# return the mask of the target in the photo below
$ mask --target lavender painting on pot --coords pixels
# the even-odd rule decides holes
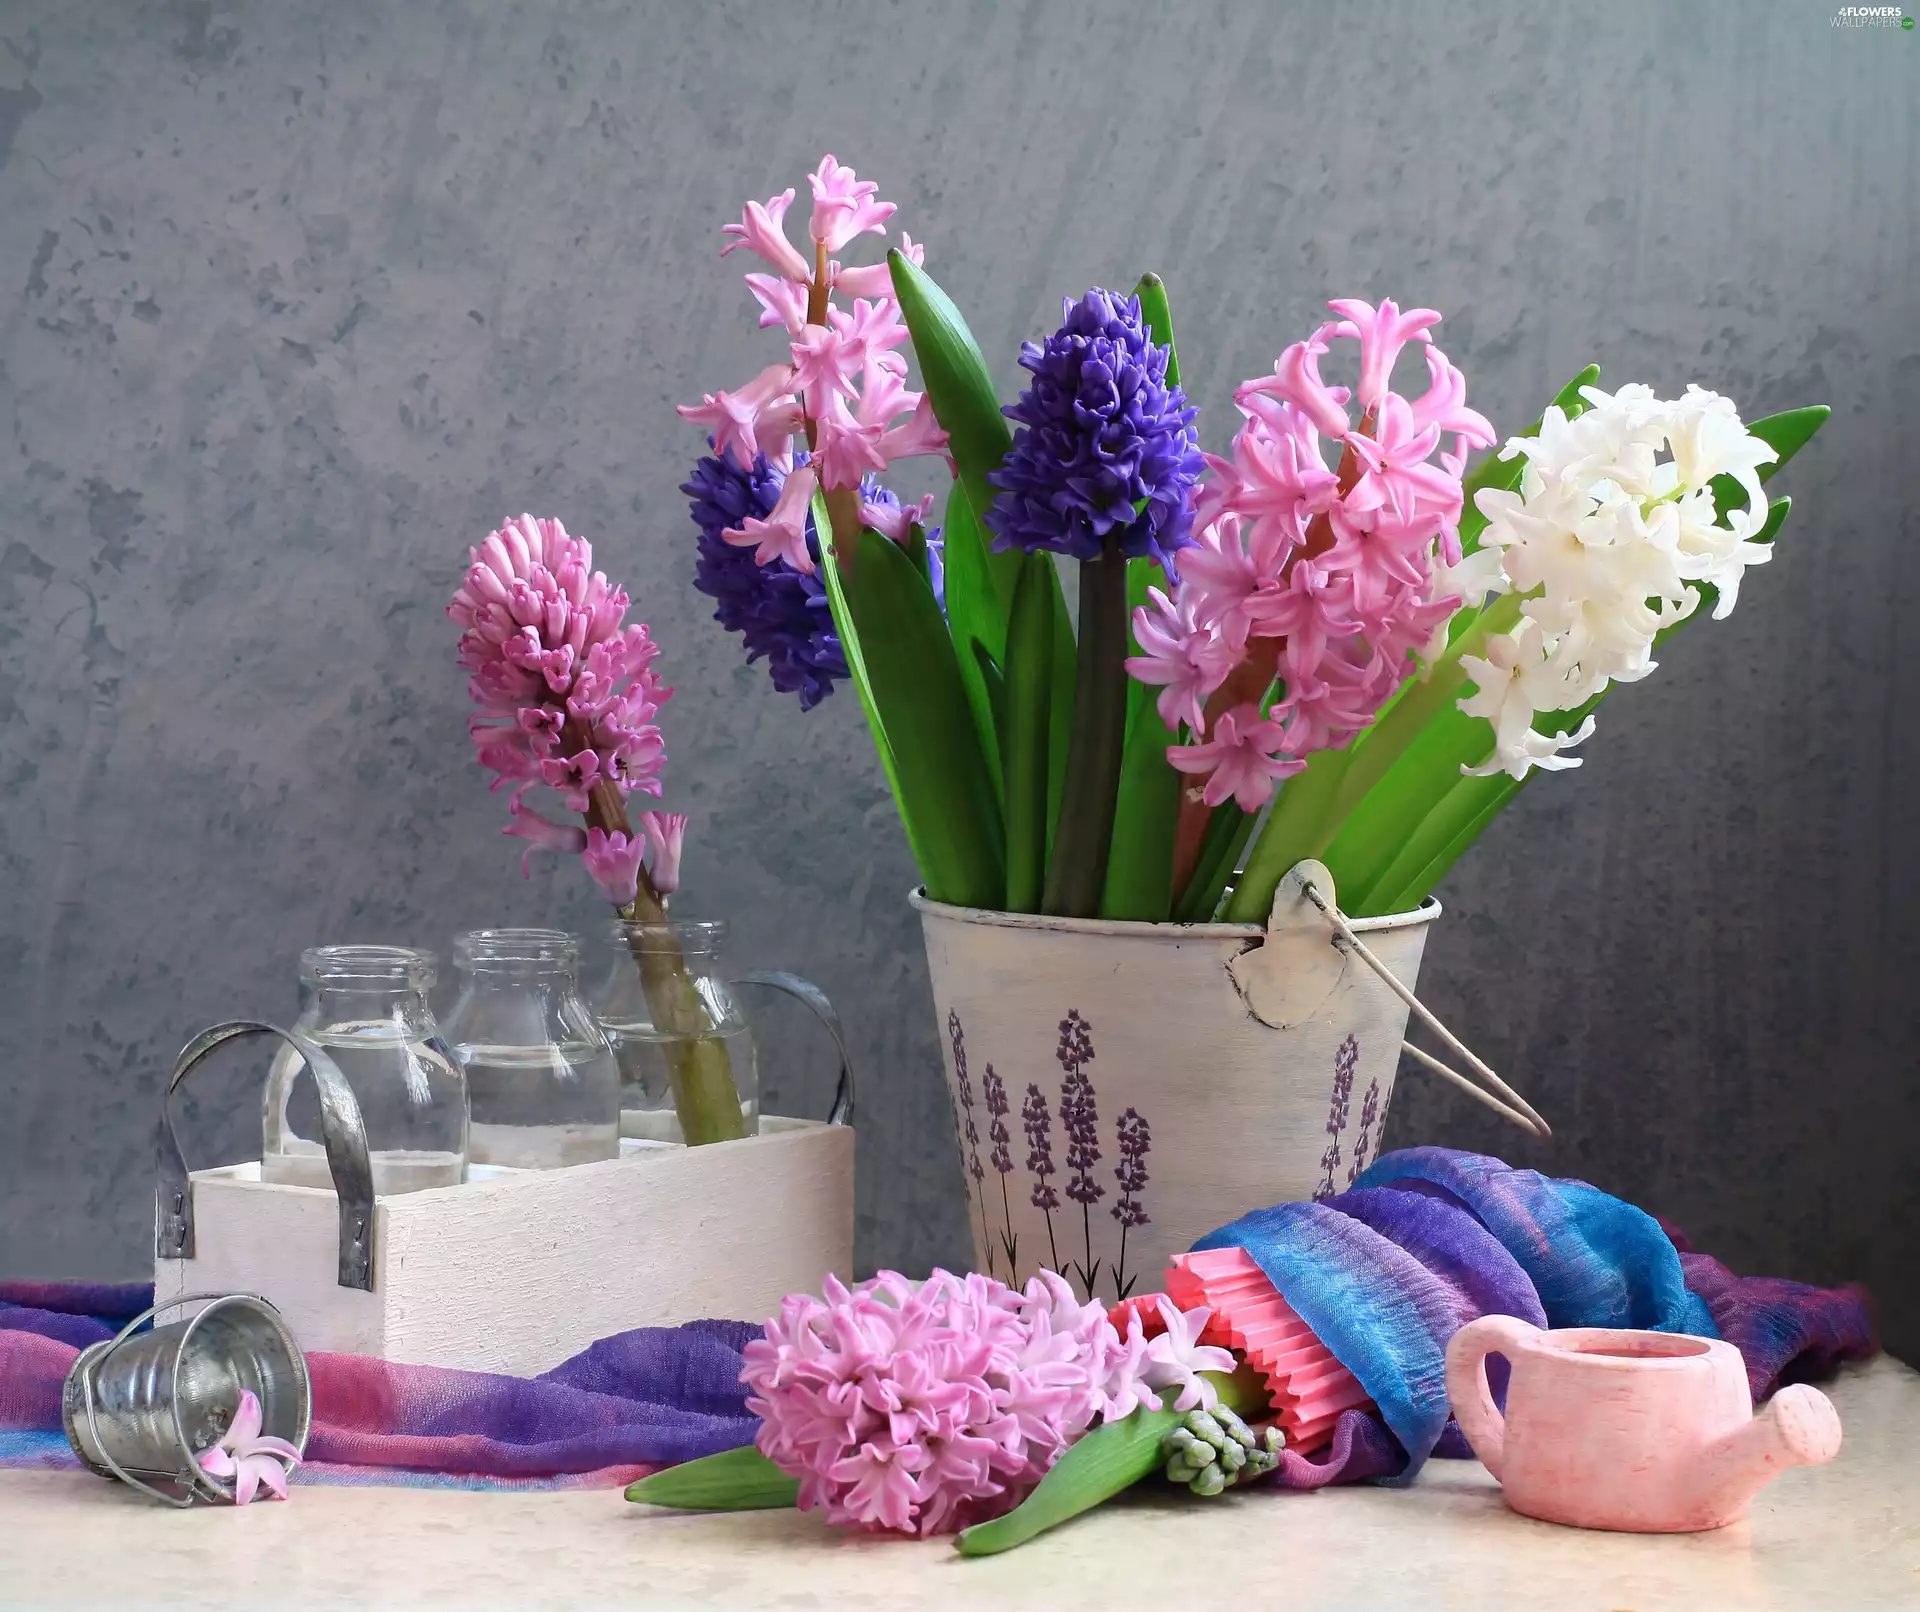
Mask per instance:
[[[977,1268],[1016,1285],[1041,1268],[1060,1271],[1084,1295],[1110,1302],[1153,1287],[1170,1257],[1253,1201],[1323,1197],[1347,1187],[1378,1151],[1408,1010],[1372,973],[1328,944],[1326,932],[1224,924],[1181,926],[1062,919],[951,908],[916,895],[926,935],[935,1000],[945,1031],[946,1074]],[[1435,903],[1415,913],[1360,921],[1369,945],[1404,978],[1414,977]],[[1302,945],[1325,958],[1320,968],[1298,966]]]

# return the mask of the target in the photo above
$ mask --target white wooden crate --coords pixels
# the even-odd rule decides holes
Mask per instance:
[[[156,1301],[208,1291],[249,1291],[278,1306],[303,1348],[526,1376],[546,1371],[601,1337],[624,1330],[712,1317],[762,1321],[789,1291],[817,1291],[828,1272],[851,1277],[854,1132],[846,1126],[769,1117],[757,1136],[695,1148],[641,1145],[617,1160],[547,1171],[499,1171],[461,1185],[380,1198],[373,1205],[373,1291],[338,1286],[339,1214],[333,1191],[261,1182],[257,1163],[192,1172],[195,1258],[155,1260]]]

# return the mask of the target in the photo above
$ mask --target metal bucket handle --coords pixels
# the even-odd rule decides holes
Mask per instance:
[[[784,971],[755,969],[738,974],[730,982],[735,985],[755,985],[779,991],[799,1001],[811,1010],[832,1037],[840,1062],[838,1082],[827,1122],[833,1125],[851,1125],[854,1112],[854,1091],[852,1073],[842,1026],[837,1012],[820,988],[796,974]]]
[[[260,1295],[249,1293],[207,1293],[185,1294],[154,1305],[130,1320],[90,1363],[77,1361],[84,1415],[95,1452],[114,1477],[174,1508],[190,1508],[199,1489],[204,1487],[210,1498],[231,1498],[230,1487],[202,1471],[180,1423],[177,1391],[169,1399],[176,1436],[194,1466],[194,1476],[186,1481],[186,1493],[178,1496],[147,1482],[118,1464],[99,1433],[93,1380],[100,1364],[110,1359],[116,1349],[142,1326],[164,1311],[194,1303],[213,1304],[229,1298],[252,1299],[277,1316],[276,1308]],[[303,1430],[298,1443],[303,1452],[306,1434]],[[294,1360],[301,1361],[297,1346],[293,1351]]]
[[[369,1292],[375,1290],[372,1250],[374,1188],[364,1123],[353,1091],[334,1061],[307,1037],[260,1021],[230,1021],[205,1030],[191,1040],[175,1060],[164,1096],[157,1145],[158,1180],[155,1253],[158,1259],[190,1259],[196,1256],[193,1186],[174,1123],[170,1099],[191,1072],[213,1050],[231,1040],[261,1034],[277,1037],[295,1050],[313,1076],[319,1100],[322,1135],[339,1209],[338,1286]]]

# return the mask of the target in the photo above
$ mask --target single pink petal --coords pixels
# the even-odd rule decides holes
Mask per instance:
[[[263,1485],[281,1500],[288,1499],[288,1482],[286,1469],[270,1456],[258,1455],[248,1459],[246,1465],[259,1484]]]
[[[236,1506],[245,1506],[253,1500],[260,1480],[259,1463],[248,1460],[240,1460],[233,1482],[233,1501]]]
[[[221,1479],[232,1478],[236,1469],[234,1457],[228,1450],[218,1444],[199,1454],[196,1458],[200,1468],[210,1476]]]
[[[260,1435],[263,1417],[260,1402],[251,1390],[243,1389],[232,1421],[225,1436],[220,1443],[229,1450],[240,1451]]]

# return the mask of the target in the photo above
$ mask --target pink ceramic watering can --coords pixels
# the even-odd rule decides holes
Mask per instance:
[[[1840,1420],[1827,1396],[1804,1384],[1783,1388],[1755,1418],[1742,1356],[1728,1343],[1675,1334],[1593,1328],[1544,1331],[1510,1317],[1487,1315],[1460,1329],[1447,1348],[1447,1390],[1462,1431],[1480,1459],[1501,1483],[1509,1506],[1527,1515],[1572,1526],[1638,1532],[1684,1532],[1716,1528],[1740,1519],[1763,1484],[1789,1467],[1830,1461],[1841,1446]],[[1500,1354],[1512,1365],[1504,1418],[1492,1401],[1484,1366],[1488,1354]]]

